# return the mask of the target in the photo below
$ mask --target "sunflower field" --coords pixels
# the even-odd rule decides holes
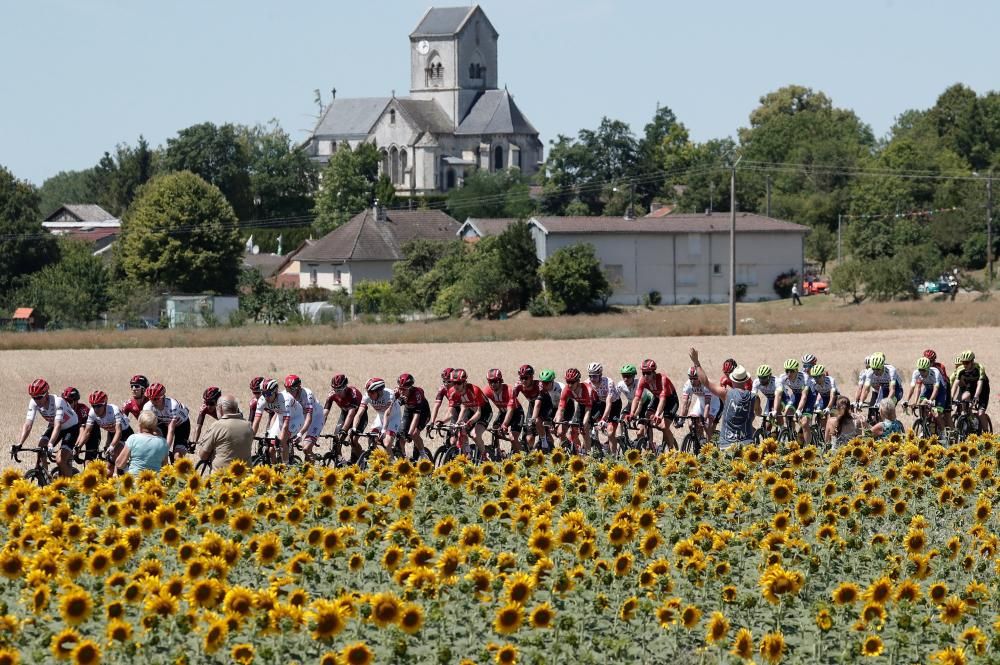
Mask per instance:
[[[824,459],[811,447],[767,441],[733,453],[706,448],[699,458],[676,454],[654,457],[633,451],[618,463],[535,453],[475,467],[461,458],[443,467],[376,458],[367,470],[249,468],[240,462],[206,480],[185,459],[161,473],[107,479],[98,466],[40,489],[9,468],[0,479],[0,663],[307,663],[363,665],[370,663],[841,663],[845,662],[936,663],[996,662],[1000,649],[996,499],[998,440],[983,436],[946,448],[935,441],[896,437],[886,442],[856,439]]]

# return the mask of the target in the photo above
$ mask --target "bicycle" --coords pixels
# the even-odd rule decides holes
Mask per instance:
[[[796,440],[797,437],[795,429],[794,414],[784,413],[774,416],[778,426],[775,438],[780,443],[788,443]]]
[[[700,420],[702,424],[702,431],[704,431],[704,418],[700,416],[675,416],[674,420],[682,425],[685,420],[688,420],[688,432],[681,441],[678,451],[695,455],[699,454],[703,445],[706,441],[705,435],[700,434],[697,426]],[[659,453],[666,452],[666,444],[661,444]]]
[[[435,432],[444,436],[445,443],[438,447],[433,456],[433,462],[436,468],[441,467],[460,455],[464,455],[476,464],[480,461],[478,451],[475,445],[470,443],[468,433],[464,426],[459,426],[455,424],[446,424],[442,423],[428,426],[426,430],[428,440],[433,440]]]
[[[761,426],[755,429],[753,437],[753,444],[758,445],[766,439],[774,436],[777,420],[777,416],[772,413],[766,413],[761,416]]]
[[[505,434],[498,428],[491,427],[486,430],[490,435],[490,439],[485,448],[486,459],[496,462],[501,462],[509,457],[511,453],[502,449],[501,442],[506,441],[512,444],[513,442],[511,438]]]
[[[584,449],[580,440],[580,436],[583,424],[574,420],[568,421],[553,421],[552,424],[557,426],[562,425],[568,426],[569,430],[566,437],[561,442],[561,446],[566,453],[572,455],[588,455],[597,459],[603,459],[605,452],[601,444],[596,438],[596,427],[592,422],[589,426],[590,447],[589,451]]]
[[[40,487],[47,486],[56,478],[62,475],[58,466],[55,462],[56,458],[55,454],[49,447],[41,445],[35,448],[25,447],[18,444],[13,444],[10,453],[13,461],[18,464],[22,463],[19,457],[19,453],[36,453],[35,465],[24,473],[24,479],[35,483]],[[46,464],[53,463],[51,470]]]
[[[320,434],[317,439],[330,439],[330,450],[320,456],[316,457],[316,462],[326,467],[332,466],[339,468],[350,464],[349,460],[344,460],[341,453],[343,447],[350,446],[350,442],[347,429],[342,429],[338,434]]]
[[[912,406],[915,417],[912,428],[916,435],[923,438],[930,438],[932,434],[937,432],[937,425],[936,421],[930,414],[932,404],[922,401]],[[904,411],[909,409],[910,405],[906,402],[902,402]]]
[[[258,446],[251,457],[250,463],[252,467],[261,466],[271,466],[284,463],[281,460],[279,440],[275,437],[269,436],[253,437]],[[295,451],[301,449],[297,441],[289,441],[289,453],[287,465],[292,466],[298,466],[302,464],[302,459]]]
[[[371,430],[373,431],[356,433],[357,439],[364,439],[368,441],[368,446],[363,450],[356,463],[359,469],[363,470],[367,469],[370,457],[376,450],[382,447],[381,442],[382,434],[381,430]]]
[[[955,418],[955,428],[959,442],[974,434],[981,434],[983,431],[981,420],[975,410],[975,406],[971,401],[965,400],[957,402],[956,407],[957,414]]]

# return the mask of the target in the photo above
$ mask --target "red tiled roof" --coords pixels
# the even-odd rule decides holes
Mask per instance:
[[[677,207],[673,204],[667,204],[663,205],[657,209],[650,212],[643,217],[650,218],[661,218],[671,214]]]
[[[730,217],[728,213],[707,214],[675,214],[660,218],[645,217],[633,220],[626,220],[620,217],[535,217],[534,220],[549,234],[629,233],[720,233],[729,231]],[[779,233],[809,233],[809,227],[798,224],[751,213],[736,213],[736,231],[742,233],[764,232]]]
[[[34,309],[25,307],[26,308],[17,308],[14,312],[12,318],[17,319],[25,319],[29,318],[33,315]]]
[[[110,236],[116,236],[118,233],[118,229],[108,228],[101,228],[83,231],[81,230],[68,230],[60,235],[70,239],[87,243],[95,243]]]

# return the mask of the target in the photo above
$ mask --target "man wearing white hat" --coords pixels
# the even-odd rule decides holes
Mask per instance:
[[[732,445],[741,445],[753,442],[753,418],[761,413],[761,408],[756,395],[751,389],[751,381],[746,370],[742,365],[738,365],[729,376],[733,387],[723,386],[710,380],[699,361],[697,350],[692,347],[689,351],[689,356],[702,384],[723,401],[719,439],[719,447],[724,449]]]

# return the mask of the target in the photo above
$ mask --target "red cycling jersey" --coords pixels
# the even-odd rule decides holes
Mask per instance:
[[[515,385],[508,402],[508,408],[515,408],[517,405],[517,399],[519,395],[523,394],[526,399],[530,401],[538,398],[542,392],[541,382],[537,380],[532,380],[527,387],[521,382]]]
[[[252,392],[251,397],[249,404],[250,405],[248,422],[252,423],[256,412],[257,402],[259,398],[259,395],[254,395]]]
[[[565,408],[568,400],[571,399],[587,408],[591,408],[594,398],[594,393],[590,386],[582,382],[578,382],[574,384],[565,386],[561,394],[559,402],[559,408]]]
[[[426,397],[424,391],[419,387],[411,387],[405,397],[401,396],[400,390],[397,389],[394,396],[396,400],[400,402],[403,407],[410,409],[416,408],[426,401]]]
[[[137,418],[141,412],[147,400],[144,396],[137,399],[133,398],[124,403],[121,409],[121,411],[127,415],[131,415]]]
[[[512,392],[507,384],[503,382],[497,390],[494,390],[492,386],[487,386],[484,392],[485,397],[498,407],[501,410],[507,409],[512,399]]]
[[[719,381],[720,386],[724,387],[729,388],[733,387],[734,385],[732,381],[728,375],[723,374]]]
[[[214,419],[218,419],[217,413],[215,405],[209,405],[204,402],[198,413],[197,421],[198,425],[203,423],[206,415],[210,416]],[[251,423],[252,419],[253,415],[251,415]]]
[[[90,408],[87,404],[78,401],[76,405],[73,407],[76,414],[77,414],[78,422],[82,423],[86,422],[89,416],[90,412]]]
[[[348,386],[342,393],[330,392],[325,404],[324,409],[329,410],[335,402],[341,409],[346,411],[352,409],[360,407],[362,400],[362,396],[359,390],[352,386]]]
[[[444,401],[447,397],[450,389],[450,384],[443,384],[438,390],[436,394],[435,401],[440,402]]]
[[[642,375],[635,394],[641,395],[644,389],[649,389],[652,394],[660,398],[667,398],[677,393],[670,379],[661,373],[657,372],[650,375]]]
[[[480,408],[486,403],[486,399],[482,390],[477,386],[473,384],[466,384],[465,390],[460,394],[455,387],[450,388],[447,395],[448,400],[451,407],[461,406],[463,408],[475,409]]]

